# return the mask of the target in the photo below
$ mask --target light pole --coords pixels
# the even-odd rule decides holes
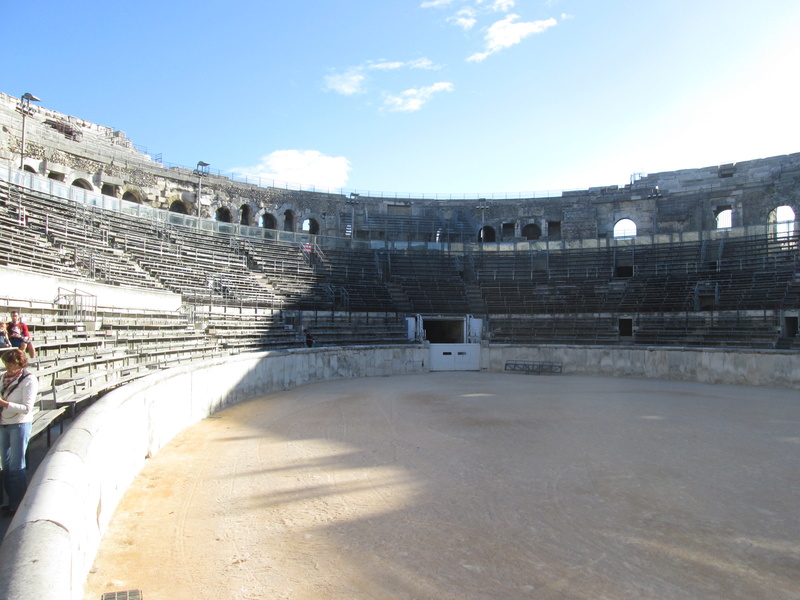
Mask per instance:
[[[202,161],[198,161],[194,174],[198,176],[198,181],[197,208],[196,215],[199,219],[201,215],[200,203],[201,199],[202,183],[202,178],[209,174],[208,167],[209,167],[209,163]]]
[[[26,117],[35,113],[36,109],[30,105],[30,101],[40,102],[40,99],[33,95],[26,92],[22,96],[16,108],[16,110],[22,114],[22,129],[21,146],[20,169],[21,171],[24,165],[25,147],[25,133]]]

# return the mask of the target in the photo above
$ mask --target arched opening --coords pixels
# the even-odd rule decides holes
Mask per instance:
[[[720,207],[716,215],[716,229],[730,229],[732,226],[732,222],[733,210],[729,207]]]
[[[29,165],[24,165],[23,167],[23,171],[32,173],[36,173],[36,170],[32,167]]]
[[[59,173],[54,171],[50,171],[47,177],[50,179],[55,180],[60,182],[64,182],[65,180],[65,174],[63,173]]]
[[[179,200],[174,200],[171,204],[169,208],[169,212],[177,213],[187,215],[188,211],[186,206],[183,202]]]
[[[615,225],[613,231],[613,235],[614,239],[635,237],[637,234],[637,226],[633,220],[626,218],[618,221]]]
[[[218,222],[228,223],[232,223],[232,215],[229,209],[225,207],[219,207],[215,213],[215,220]]]
[[[313,235],[318,235],[320,228],[319,223],[314,219],[305,219],[302,224],[302,232],[307,233]]]
[[[273,230],[277,228],[277,220],[272,214],[266,213],[262,217],[262,227],[266,229],[271,229]]]
[[[295,216],[292,210],[287,210],[284,214],[284,231],[290,232],[294,232],[295,227],[294,224]]]
[[[91,184],[84,179],[80,178],[73,181],[71,185],[79,188],[91,191],[93,188]]]
[[[536,223],[532,223],[526,225],[522,228],[521,233],[524,238],[528,240],[537,240],[541,238],[541,229]]]
[[[478,237],[478,243],[491,243],[496,241],[496,234],[494,228],[490,226],[484,226],[479,230]]]
[[[118,186],[112,184],[104,183],[101,188],[101,194],[106,196],[117,197],[118,195]]]
[[[122,197],[123,200],[139,204],[143,204],[141,198],[135,193],[130,191],[126,191]]]
[[[796,215],[792,207],[785,205],[777,208],[770,213],[769,220],[770,225],[774,225],[775,229],[775,237],[778,239],[790,239],[795,235],[796,227]]]
[[[240,224],[243,225],[248,226],[252,225],[252,211],[249,205],[242,205],[240,209]]]

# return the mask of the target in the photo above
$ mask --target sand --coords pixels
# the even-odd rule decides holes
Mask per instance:
[[[477,600],[498,599],[800,599],[800,396],[796,391],[628,379],[474,373],[432,373],[427,375],[328,382],[272,394],[227,409],[183,432],[147,464],[118,507],[86,584],[85,599],[98,600],[103,593],[140,589],[147,600],[247,599],[338,600],[395,599]]]

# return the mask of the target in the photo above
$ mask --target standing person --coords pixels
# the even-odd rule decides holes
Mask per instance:
[[[11,348],[11,343],[9,339],[6,331],[6,327],[5,323],[0,323],[0,349]]]
[[[310,329],[306,329],[305,332],[305,340],[306,346],[310,348],[314,346],[314,337]]]
[[[35,358],[35,351],[29,330],[26,324],[22,322],[18,311],[12,311],[10,314],[12,320],[6,326],[7,332],[12,346],[28,353],[31,359]]]
[[[38,378],[27,370],[28,358],[20,348],[4,351],[0,358],[5,366],[5,374],[1,377],[0,394],[0,463],[3,473],[3,484],[8,500],[8,504],[0,508],[0,514],[4,517],[12,516],[16,511],[27,489],[26,454],[33,416],[33,410],[39,387]]]

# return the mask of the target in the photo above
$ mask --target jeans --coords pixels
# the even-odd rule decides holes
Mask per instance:
[[[8,504],[10,508],[15,509],[19,506],[27,488],[26,462],[25,457],[31,430],[31,423],[21,423],[23,424],[0,425],[0,466],[2,466],[4,488],[9,500]]]

